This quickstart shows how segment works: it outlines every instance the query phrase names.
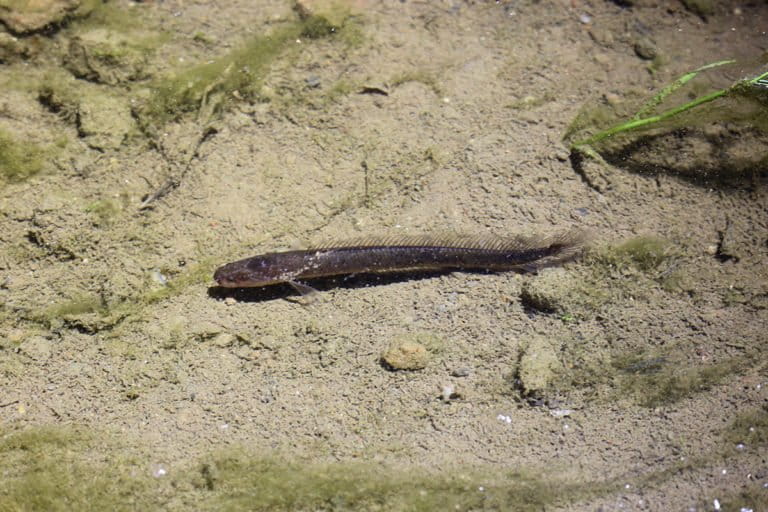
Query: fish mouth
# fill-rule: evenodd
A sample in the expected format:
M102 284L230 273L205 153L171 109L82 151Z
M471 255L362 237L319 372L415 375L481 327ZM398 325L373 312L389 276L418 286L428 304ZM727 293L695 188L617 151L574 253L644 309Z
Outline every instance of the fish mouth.
M235 283L230 279L226 276L226 271L225 267L220 267L214 272L213 279L220 287L224 287L229 288L236 287L236 283Z

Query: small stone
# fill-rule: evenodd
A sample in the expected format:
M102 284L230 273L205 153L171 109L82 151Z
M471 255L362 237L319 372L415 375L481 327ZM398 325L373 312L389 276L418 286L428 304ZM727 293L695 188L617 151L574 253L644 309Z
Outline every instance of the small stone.
M233 353L239 358L248 361L253 361L258 359L258 352L249 346L247 345L240 345Z
M206 321L201 321L198 323L193 323L189 326L189 330L192 335L202 341L213 338L222 333L223 329L222 327L212 322Z
M96 82L114 85L147 77L146 66L148 50L140 44L149 36L141 33L125 33L99 28L82 32L70 40L67 54L64 59L65 66L77 77Z
M697 15L706 20L708 16L714 15L715 11L715 4L713 0L682 0L687 10Z
M569 302L571 301L572 287L565 270L556 268L542 274L525 282L521 292L521 299L527 307L540 311L549 313L564 314L569 311Z
M614 93L608 92L604 94L605 102L612 107L615 108L623 104L624 100L620 95Z
M4 32L0 32L0 62L7 63L31 57L35 52L35 45L31 44L28 44L27 40L22 40Z
M642 36L635 41L634 48L636 54L641 58L647 60L653 60L658 54L656 46L654 42L650 38Z
M362 2L359 0L296 0L294 4L294 9L304 21L313 18L317 21L322 21L331 30L340 28L348 17L360 9Z
M471 369L467 367L460 367L455 369L451 372L451 376L456 377L466 377L470 375L471 371Z
M430 358L429 353L423 345L403 338L400 338L393 341L385 352L381 356L382 361L393 370L418 370L426 367Z
M558 372L562 369L562 365L550 341L542 336L533 336L527 343L520 361L520 365L518 369L518 378L525 394L530 395L547 391Z
M73 12L81 8L82 0L30 0L26 1L6 0L0 0L0 21L16 34L24 34L39 31L49 26L60 22Z
M554 155L557 160L561 162L566 162L570 160L570 153L569 149L563 147L559 147L555 149Z
M452 399L456 399L460 397L460 394L456 392L456 387L452 384L449 383L442 386L441 389L441 396L442 400L446 403L450 402Z
M611 66L612 62L610 56L604 53L596 53L593 57L594 62L602 66L606 67Z
M597 43L602 46L607 47L612 47L614 43L614 37L612 31L605 27L593 27L589 31L590 37Z
M730 219L727 219L725 227L719 234L720 236L720 242L717 247L716 256L722 261L732 260L737 263L741 258L741 255L736 242L733 225Z
M229 333L220 333L212 338L212 343L216 346L221 348L225 348L231 346L236 340L236 336Z

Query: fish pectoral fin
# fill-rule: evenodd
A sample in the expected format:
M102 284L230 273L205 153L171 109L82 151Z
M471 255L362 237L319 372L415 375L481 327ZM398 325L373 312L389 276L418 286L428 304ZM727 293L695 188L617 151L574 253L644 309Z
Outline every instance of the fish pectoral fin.
M320 292L314 288L301 282L290 280L286 282L302 296L293 300L305 306L311 304L320 297Z
M320 292L318 290L310 286L298 281L290 280L289 279L288 284L292 287L299 293L303 296L307 296L317 294Z

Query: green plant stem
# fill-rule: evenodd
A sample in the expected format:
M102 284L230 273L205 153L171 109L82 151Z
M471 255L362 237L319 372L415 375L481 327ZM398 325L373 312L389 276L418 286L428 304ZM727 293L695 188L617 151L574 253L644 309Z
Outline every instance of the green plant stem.
M668 119L686 111L725 96L745 85L755 85L761 80L768 76L768 71L756 77L739 81L730 87L707 94L687 103L650 117L638 118L640 114L661 102L666 96L692 79L700 72L714 67L734 62L732 59L709 64L685 75L664 89L640 110L631 120L610 128L571 145L571 151L578 151L590 155L595 152L588 146L608 138L618 133L634 130Z
M695 70L685 74L663 89L646 103L641 108L633 117L633 120L640 119L654 108L663 102L665 98L678 89L697 76L700 72L724 65L735 63L735 60L724 60L705 65Z
M657 115L641 119L634 119L603 131L583 141L574 144L572 147L577 148L584 145L590 145L610 137L618 133L637 129L644 126L662 121L702 104L710 102L728 93L730 89L723 89L712 93L675 108L666 111Z

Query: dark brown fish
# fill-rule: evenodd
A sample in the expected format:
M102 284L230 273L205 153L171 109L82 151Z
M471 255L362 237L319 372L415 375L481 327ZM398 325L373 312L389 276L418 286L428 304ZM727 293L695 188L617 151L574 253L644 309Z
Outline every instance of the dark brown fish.
M575 230L552 236L520 236L509 238L462 236L437 237L433 236L402 236L365 239L345 244L317 247L312 249L267 253L223 265L214 272L214 279L219 286L231 288L264 286L282 283L295 283L299 280L362 273L373 273L464 270L473 271L534 271L543 267L555 265L576 257L584 247L587 238L583 232Z

